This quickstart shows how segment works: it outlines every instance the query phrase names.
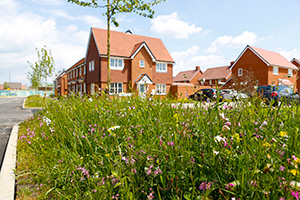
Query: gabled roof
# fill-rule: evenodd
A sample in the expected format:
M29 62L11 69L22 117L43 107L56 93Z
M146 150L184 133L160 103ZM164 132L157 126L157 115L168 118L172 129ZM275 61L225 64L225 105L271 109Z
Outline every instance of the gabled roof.
M291 62L295 61L296 63L300 65L300 59L293 58L291 61Z
M153 62L154 61L156 60L153 54L145 42L141 42L135 45L134 46L132 53L130 57L133 59L140 50L144 47L150 56Z
M195 69L193 70L179 72L173 79L173 82L186 81L191 81L194 77L195 76L200 72L202 74L203 72L199 69L200 70Z
M147 74L140 74L140 75L135 81L135 83L141 83L152 84L153 82Z
M231 73L231 71L230 66L222 66L224 67L220 67L208 68L203 74L200 78L199 80L205 79L206 80L222 79L226 79Z
M299 69L295 66L280 54L278 53L251 46L247 45L246 47L239 56L235 62L231 67L232 68L234 67L237 62L246 51L247 50L249 49L250 50L264 62L265 62L267 66L276 66L278 67L292 69L297 70Z
M142 44L144 42L152 54L156 61L174 62L171 56L164 45L161 39L133 34L129 34L121 32L114 31L110 31L110 52L111 56L121 57L125 57L130 58L133 54ZM99 54L103 56L107 56L107 30L103 29L95 28L91 28L91 36L93 36L95 40Z
M68 69L64 72L67 72L71 70L80 65L84 64L85 58L83 58L80 60Z

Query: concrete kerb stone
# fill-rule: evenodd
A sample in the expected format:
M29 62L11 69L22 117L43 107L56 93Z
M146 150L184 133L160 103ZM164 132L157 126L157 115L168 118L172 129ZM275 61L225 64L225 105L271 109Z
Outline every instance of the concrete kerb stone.
M3 200L14 200L15 198L15 173L16 163L17 143L18 135L19 123L15 125L14 126L10 135L6 151L3 162L2 167L0 174L0 199Z

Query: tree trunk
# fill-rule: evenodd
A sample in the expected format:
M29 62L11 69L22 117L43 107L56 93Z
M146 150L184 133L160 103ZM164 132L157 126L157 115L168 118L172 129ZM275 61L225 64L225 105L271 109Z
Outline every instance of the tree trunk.
M107 73L108 71L107 78L107 88L109 94L110 83L111 81L110 78L111 80L110 73L110 0L107 0Z

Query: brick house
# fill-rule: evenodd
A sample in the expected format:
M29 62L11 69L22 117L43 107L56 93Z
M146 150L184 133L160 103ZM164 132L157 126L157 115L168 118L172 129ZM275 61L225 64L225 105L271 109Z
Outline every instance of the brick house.
M299 70L300 68L300 59L293 58L291 61L291 63L293 63ZM300 74L300 70L298 71L297 84L297 90L299 94L300 92L300 78L299 80Z
M174 62L172 58L163 43L161 39L132 34L129 30L126 33L114 31L110 31L110 49L111 57L110 62L111 82L109 86L109 92L111 95L131 92L131 87L135 92L162 95L167 95L173 80L173 68ZM98 89L103 89L107 88L107 76L108 72L107 67L107 31L103 29L91 28L89 40L86 55L86 85L88 93L92 93Z
M68 94L67 79L67 75L64 69L62 72L60 72L54 81L55 91L55 95L64 96Z
M200 87L204 88L211 87L215 88L217 86L215 85L221 86L228 80L230 79L231 75L231 70L230 68L233 63L232 61L229 66L216 67L212 68L208 68L202 75L198 80Z
M67 84L68 94L73 93L71 92L78 93L85 93L86 91L85 78L86 72L85 59L83 58L80 60L67 70L66 71L65 73L67 77Z
M230 68L232 72L232 77L226 84L227 86L235 84L233 80L234 77L235 81L245 86L249 81L246 75L248 72L252 73L254 78L256 79L257 85L286 85L292 87L296 90L296 81L298 72L298 68L281 55L278 53L247 45Z
M197 67L193 70L179 72L174 78L173 81L173 83L190 83L194 85L199 85L198 80L201 76L203 73L200 69L200 67L199 66L195 66Z

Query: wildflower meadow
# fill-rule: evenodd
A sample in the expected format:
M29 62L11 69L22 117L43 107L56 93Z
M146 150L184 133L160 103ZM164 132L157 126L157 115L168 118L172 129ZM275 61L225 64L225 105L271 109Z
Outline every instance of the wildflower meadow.
M262 104L261 100L254 98L249 101L214 103L209 104L198 102L189 107L182 103L172 103L168 99L162 100L151 98L130 97L124 98L108 98L104 96L80 97L72 96L49 103L43 111L21 124L19 133L17 163L17 199L25 199L29 197L35 199L174 199L224 199L228 200L247 199L299 199L300 183L299 169L300 157L298 135L299 137L300 114L298 105L280 105L276 107Z

